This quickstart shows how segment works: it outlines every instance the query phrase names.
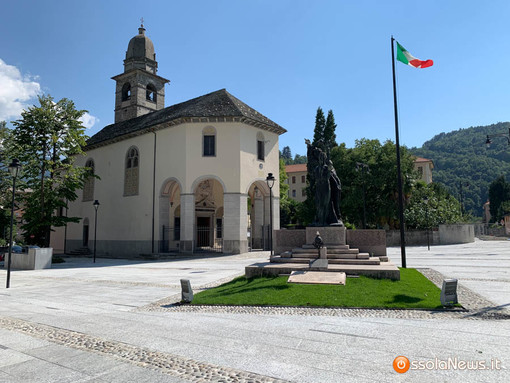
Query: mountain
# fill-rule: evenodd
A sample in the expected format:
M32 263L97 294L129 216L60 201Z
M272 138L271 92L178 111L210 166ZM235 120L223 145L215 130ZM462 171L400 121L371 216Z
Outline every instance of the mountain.
M509 135L510 122L501 122L496 124L485 126L472 127L446 133L441 133L424 143L421 148L411 148L410 150L414 155L430 159L434 162L433 181L444 184L452 194L460 200L460 185L462 181L463 200L466 211L476 216L482 216L483 204L488 200L488 191L490 183L502 174L509 181L510 169L510 138L500 137L494 137L490 148L485 147L487 135L502 134Z

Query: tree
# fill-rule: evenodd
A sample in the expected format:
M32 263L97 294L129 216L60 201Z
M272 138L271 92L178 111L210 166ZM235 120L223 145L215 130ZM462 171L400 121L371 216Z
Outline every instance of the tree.
M10 216L12 179L7 169L10 160L5 156L4 145L10 134L10 130L6 126L6 121L0 121L0 204L3 208L0 209L0 238L8 238L10 227Z
M289 164L289 161L292 161L292 157L291 150L289 146L285 146L282 151L281 156L281 157L285 162L285 164Z
M328 113L325 125L324 132L324 141L326 145L326 150L329 152L333 147L338 146L337 142L336 141L336 136L335 131L337 126L335 122L334 116L332 110L329 110Z
M489 189L490 210L492 222L500 222L505 212L502 206L506 201L510 200L510 184L506 181L503 175L496 179L490 184Z
M465 211L476 216L482 216L483 204L487 201L490 183L502 174L510 175L510 152L507 141L503 139L494 139L489 149L485 147L486 136L503 132L507 132L510 127L510 122L504 122L491 125L472 127L458 130L447 133L441 133L424 143L422 147L409 149L414 155L434 160L433 181L444 184L455 197L460 200L460 182L469 183L468 187L463 188L463 203Z
M282 200L289 199L288 195L289 185L285 182L288 178L287 174L285 170L285 163L283 159L279 159L279 191L280 203Z
M92 176L88 169L74 166L74 161L77 156L84 154L82 148L86 143L85 129L79 120L86 111L76 109L73 102L65 98L55 103L51 96L39 96L40 106L33 106L22 112L22 119L13 122L14 128L6 144L6 150L11 158L18 158L23 166L20 181L20 189L25 191L22 195L22 202L24 206L24 222L22 226L27 242L49 247L51 227L63 226L68 222L79 222L79 217L66 217L56 214L60 208L67 208L67 202L77 200L76 190L81 189L87 177Z
M312 145L320 147L323 151L329 155L331 148L337 146L335 130L337 126L334 118L333 111L329 109L327 119L325 119L324 114L320 106L317 111L314 131L314 135Z
M316 119L315 124L313 140L312 145L319 146L323 149L324 141L324 131L326 122L323 111L322 111L321 107L318 107L316 115Z
M307 162L307 157L308 156L304 155L295 154L294 160L291 162L294 164L306 164Z
M365 185L367 228L387 227L394 228L398 227L398 197L396 160L394 143L388 140L383 145L377 140L362 139L356 141L354 148L350 149L343 143L332 149L331 154L332 161L342 184L341 212L344 220L358 227L362 227L363 207L363 182ZM413 158L404 146L401 150L401 166L404 182L404 194L409 198L412 186L418 177L413 168ZM369 165L370 173L362 172L357 170L356 163L363 163Z
M292 202L296 201L291 200L288 195L289 185L285 182L288 178L287 174L285 170L285 162L283 158L280 158L279 163L279 185L280 195L279 193L280 201L280 223L282 226L290 224L292 220L291 215L292 215L291 208Z
M448 224L462 222L462 216L460 210L460 203L449 193L445 187L437 183L432 183L428 185L419 180L413 189L412 193L405 210L405 218L407 227L417 229L424 229L436 227L440 224Z

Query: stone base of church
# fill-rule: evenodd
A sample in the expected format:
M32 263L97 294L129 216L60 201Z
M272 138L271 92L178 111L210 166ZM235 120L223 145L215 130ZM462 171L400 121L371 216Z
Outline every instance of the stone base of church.
M192 253L193 251L193 241L191 240L181 240L179 243L179 252L182 253Z
M125 240L121 241L109 240L98 240L96 244L96 253L98 257L115 258L137 258L143 255L159 253L159 245L156 240L153 252L152 245L152 241L133 241ZM66 245L66 251L68 255L83 256L87 256L93 253L94 245L94 241L89 239L88 246L83 246L83 240L67 240ZM247 240L223 240L223 253L230 254L235 254L246 253L249 249ZM180 240L178 253L194 254L194 241L190 240Z
M246 240L223 240L223 252L229 254L237 254L244 253L248 252L248 241Z
M117 258L132 258L137 257L141 254L148 254L152 253L152 241L136 240L97 240L96 245L96 254L98 257ZM87 255L85 251L88 247L89 254L93 254L94 244L94 239L88 241L88 246L83 246L83 240L66 240L66 250L67 254L76 255ZM154 248L155 252L157 252L158 248Z
M253 238L252 241L252 249L263 249L264 245L263 243L263 239L261 238Z

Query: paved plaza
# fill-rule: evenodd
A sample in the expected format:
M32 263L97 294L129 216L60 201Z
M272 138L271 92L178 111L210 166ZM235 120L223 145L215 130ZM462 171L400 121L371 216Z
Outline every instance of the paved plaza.
M459 278L460 303L470 310L452 313L417 310L377 310L343 309L194 307L172 305L180 299L180 278L189 278L195 290L210 287L242 274L246 265L267 260L268 251L238 255L184 258L155 261L98 259L95 265L90 258L70 258L48 270L12 271L10 289L5 289L6 270L0 270L0 382L276 382L281 381L304 382L457 382L481 382L510 381L510 320L506 319L510 314L510 241L477 241L471 244L433 247L408 247L407 266L421 268L426 275L437 283L445 276ZM501 367L493 370L450 369L412 370L398 375L391 366L397 355L405 355L418 366L444 366L443 361L471 361L471 366ZM388 252L392 262L399 265L401 248L389 248Z

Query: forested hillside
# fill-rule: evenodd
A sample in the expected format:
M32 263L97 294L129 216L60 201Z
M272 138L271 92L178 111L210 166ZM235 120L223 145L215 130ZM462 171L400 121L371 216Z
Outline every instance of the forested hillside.
M460 200L460 184L463 184L462 189L466 211L476 216L482 216L482 205L487 201L489 184L502 174L509 181L510 169L510 145L505 137L494 137L491 146L487 149L485 144L487 134L509 133L510 122L505 122L486 126L472 127L438 135L423 144L422 148L415 148L409 149L414 155L430 159L434 161L433 181L443 183L450 192Z

